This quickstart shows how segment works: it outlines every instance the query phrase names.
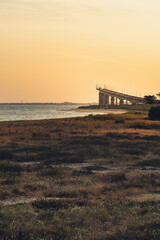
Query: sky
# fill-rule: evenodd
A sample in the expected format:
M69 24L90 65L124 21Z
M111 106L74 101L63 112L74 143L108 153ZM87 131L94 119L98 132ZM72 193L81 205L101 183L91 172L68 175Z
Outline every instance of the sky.
M160 0L52 0L0 0L0 102L62 102L66 101L73 102L98 102L98 91L96 91L96 85L118 91L140 96L151 94L155 94L160 92Z

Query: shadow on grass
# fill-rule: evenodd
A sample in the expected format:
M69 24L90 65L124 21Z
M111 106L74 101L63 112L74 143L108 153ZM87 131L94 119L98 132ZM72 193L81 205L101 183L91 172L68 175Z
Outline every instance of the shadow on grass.
M149 160L146 160L138 162L136 165L137 166L146 167L144 166L148 167L146 166L151 167L160 167L160 159L153 159Z
M0 174L7 173L12 176L13 175L20 176L22 169L23 168L19 165L12 162L2 161L4 162L0 162Z
M41 209L53 209L57 210L60 209L64 209L68 207L68 202L66 203L65 201L59 200L39 200L41 201L36 201L32 203L32 205L34 208Z

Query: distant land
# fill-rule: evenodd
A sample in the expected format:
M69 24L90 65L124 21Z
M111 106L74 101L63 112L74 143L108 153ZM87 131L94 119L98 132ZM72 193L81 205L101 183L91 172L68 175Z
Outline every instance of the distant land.
M98 105L98 103L81 103L65 102L58 103L50 102L43 102L45 103L39 102L20 102L14 103L10 102L12 103L0 103L0 105L5 105L3 104L8 105L45 105L43 104L50 105Z

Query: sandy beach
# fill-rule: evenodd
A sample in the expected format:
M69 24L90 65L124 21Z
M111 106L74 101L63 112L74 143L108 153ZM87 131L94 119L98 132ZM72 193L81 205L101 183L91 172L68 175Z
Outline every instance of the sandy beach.
M96 114L121 114L126 113L126 110L120 109L84 109L78 108L72 111L81 112L88 113L93 114L91 113Z

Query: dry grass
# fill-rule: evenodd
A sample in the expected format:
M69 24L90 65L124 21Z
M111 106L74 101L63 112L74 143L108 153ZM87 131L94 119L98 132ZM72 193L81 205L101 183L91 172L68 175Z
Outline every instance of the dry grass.
M159 167L160 145L160 122L154 122L146 119L147 115L143 113L139 114L129 113L124 115L92 116L82 118L55 120L10 122L0 123L0 202L0 239L64 239L68 240L75 239L113 240L144 239L160 239L160 217L159 213L160 201L155 196L160 193L160 171ZM142 195L146 196L145 201L138 201ZM152 200L146 198L152 194Z

